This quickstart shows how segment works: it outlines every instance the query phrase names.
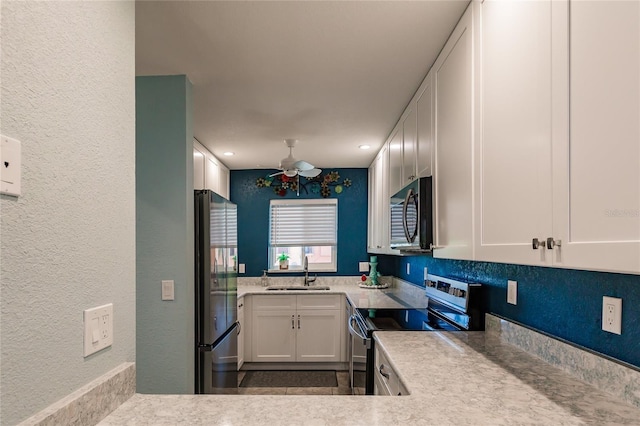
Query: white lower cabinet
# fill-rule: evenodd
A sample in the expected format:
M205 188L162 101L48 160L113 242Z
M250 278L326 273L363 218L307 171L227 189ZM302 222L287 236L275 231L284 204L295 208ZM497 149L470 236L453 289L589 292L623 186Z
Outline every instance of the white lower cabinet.
M343 342L342 298L338 295L255 295L252 302L251 358L253 362L338 362L343 360L342 340Z
M374 395L399 396L408 395L406 388L400 380L398 375L390 365L384 353L376 346L374 354L374 362L375 366L374 379Z
M246 332L244 328L246 325L244 314L245 311L244 306L244 297L238 298L237 307L237 320L239 324L238 343L238 370L241 368L244 362L244 340Z

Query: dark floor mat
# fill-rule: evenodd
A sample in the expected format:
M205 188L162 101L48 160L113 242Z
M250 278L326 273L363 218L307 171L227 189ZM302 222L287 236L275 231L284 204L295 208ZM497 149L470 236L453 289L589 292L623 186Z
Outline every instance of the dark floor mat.
M239 387L337 387L338 383L335 371L247 371Z

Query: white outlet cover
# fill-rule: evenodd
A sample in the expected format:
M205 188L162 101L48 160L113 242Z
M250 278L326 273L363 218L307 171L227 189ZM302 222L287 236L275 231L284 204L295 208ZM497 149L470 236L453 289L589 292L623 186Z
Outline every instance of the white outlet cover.
M163 301L170 301L175 300L174 285L174 280L162 280L161 293L161 297Z
M508 280L507 295L507 303L514 305L517 305L517 283L516 281Z
M359 262L359 272L368 272L369 270L369 263L367 262Z
M245 273L245 264L239 264L238 267L238 273L243 274Z
M107 347L113 345L113 304L108 304L85 310L84 311L84 358Z
M21 196L21 142L15 139L0 135L0 193L15 196Z
M603 296L602 330L612 333L620 335L621 333L622 298Z

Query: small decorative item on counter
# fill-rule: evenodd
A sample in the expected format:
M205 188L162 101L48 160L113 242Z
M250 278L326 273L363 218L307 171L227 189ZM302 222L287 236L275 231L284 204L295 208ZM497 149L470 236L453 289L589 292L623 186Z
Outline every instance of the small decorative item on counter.
M378 280L379 274L377 270L377 256L370 256L370 262L369 262L371 269L370 267L370 272L369 277L371 281L371 285L375 285L374 286L378 285Z
M263 274L261 278L261 285L265 287L267 287L269 283L268 281L267 270L263 270Z
M286 253L282 253L278 255L279 267L279 269L284 270L288 270L289 264L289 255Z
M367 278L365 274L364 273L361 277L361 281L364 282L368 281L367 280Z

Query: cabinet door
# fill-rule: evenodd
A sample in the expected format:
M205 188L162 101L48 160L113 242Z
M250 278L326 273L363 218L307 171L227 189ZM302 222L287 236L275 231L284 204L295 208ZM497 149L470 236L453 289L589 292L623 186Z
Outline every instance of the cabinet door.
M238 321L240 329L238 336L238 370L241 368L244 362L244 337L246 333L244 328L246 324L244 316L245 309L244 308L244 297L238 299L237 321Z
M229 170L224 165L220 164L218 168L218 194L228 199L229 199Z
M402 187L404 187L415 179L417 175L416 170L416 144L417 122L417 112L414 104L409 106L409 111L403 122L403 158Z
M554 128L554 223L553 238L561 240L561 247L554 249L554 263L562 266L635 273L640 273L640 127L637 122L640 114L640 3L636 1L595 2L575 1L570 4L558 3L554 11L558 17L563 14L554 46L560 58L568 58L561 67L553 68L558 87L557 110L553 113L557 124Z
M219 190L218 185L219 177L218 179L219 173L219 167L217 163L210 158L207 158L206 163L206 170L205 177L206 189L210 189L217 193Z
M255 303L252 315L252 362L294 362L296 359L296 346L295 311L261 310L255 310Z
M368 171L368 213L367 236L367 248L369 252L375 252L377 243L375 234L377 221L377 212L376 208L377 204L376 200L377 196L375 182L377 162L377 157L369 168Z
M388 145L384 145L369 169L369 206L368 229L368 250L372 253L384 253L389 246L387 209L389 201L387 172L388 162Z
M418 177L432 176L432 163L434 140L434 125L433 92L432 75L430 72L425 79L422 89L416 100L416 116L417 123L416 146L416 168Z
M552 227L551 152L551 0L516 2L485 0L479 7L478 45L481 56L476 65L476 102L475 157L476 213L475 258L479 260L540 265L551 265L551 257L544 249L532 250L532 238L547 238Z
M389 190L389 195L393 195L403 187L402 182L402 177L403 159L402 155L403 135L403 130L400 122L393 134L393 135L389 142L389 166L388 170Z
M206 161L205 153L199 149L194 144L193 151L193 159L194 163L193 172L194 174L193 179L193 183L194 189L205 189L205 159Z
M435 175L436 195L436 246L442 247L434 251L434 257L461 259L473 259L473 196L472 156L473 152L472 119L472 10L476 3L472 2L454 30L434 65L434 73L436 93L436 171Z
M299 362L336 362L340 361L341 349L340 341L341 309L324 310L314 309L300 309L297 311L296 324L297 335L296 338L296 360Z

